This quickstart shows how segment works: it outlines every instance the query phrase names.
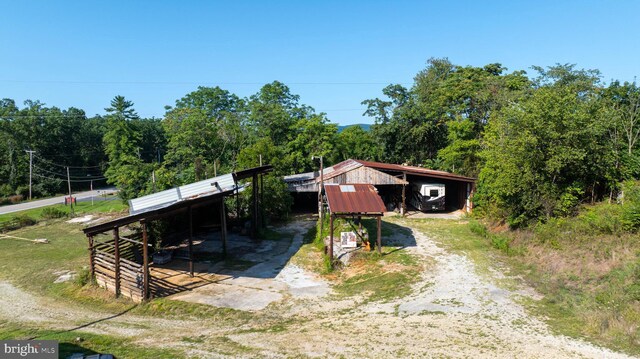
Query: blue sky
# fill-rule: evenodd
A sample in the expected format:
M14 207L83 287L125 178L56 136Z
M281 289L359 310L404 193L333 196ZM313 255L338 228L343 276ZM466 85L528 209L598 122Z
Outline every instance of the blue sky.
M101 114L115 95L123 95L134 102L139 115L162 117L165 107L199 86L219 86L244 97L257 92L262 84L276 80L286 83L302 102L326 113L332 122L346 124L373 121L363 116L362 100L380 96L383 87L391 83L411 85L414 75L423 68L429 57L447 57L456 64L480 66L498 61L512 70L527 69L532 65L548 66L557 63L576 63L578 67L600 69L605 81L616 79L631 81L640 73L640 31L636 19L640 9L638 1L249 1L0 1L0 97L14 98L20 104L27 99L39 100L50 106L83 108L88 115Z

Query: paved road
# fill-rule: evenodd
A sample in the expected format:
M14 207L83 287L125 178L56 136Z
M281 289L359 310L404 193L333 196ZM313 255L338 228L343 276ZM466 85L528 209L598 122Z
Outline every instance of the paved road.
M12 205L0 206L0 214L11 213L31 209L43 207L56 204L63 204L65 196L58 196L60 197L55 197ZM74 195L77 201L81 201L95 197L95 200L99 200L101 195L106 194L115 193L117 189L113 188L105 188L97 190L75 193Z

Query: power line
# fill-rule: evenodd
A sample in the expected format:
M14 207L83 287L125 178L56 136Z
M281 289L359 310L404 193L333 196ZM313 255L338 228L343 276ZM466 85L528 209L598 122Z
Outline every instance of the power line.
M105 180L108 178L104 177L100 177L102 178L96 178L88 180L69 180L72 182L85 182L96 181ZM46 176L35 173L34 174L34 175L39 177L48 179L53 180L61 181L62 182L67 180L65 179L63 179L51 177Z
M32 83L55 84L85 84L108 85L120 84L127 85L194 85L198 86L209 85L266 85L271 82L194 82L172 81L87 81L65 80L20 80L0 79L0 82L9 83ZM310 85L333 86L346 86L369 85L387 85L392 84L411 85L414 83L389 81L390 82L363 82L354 81L350 82L282 82L287 85Z
M51 161L39 156L33 156L46 163L51 165L56 166L63 168L70 168L79 169L98 168L102 168L102 166L70 166L57 164ZM94 153L99 153L97 152L96 152Z
M50 171L46 169L40 167L34 166L34 170L35 169L46 172L53 175L57 175L61 176L66 177L66 174ZM102 175L96 176L92 176L88 175L84 176L80 175L71 176L72 178L85 179L90 179L103 177Z
M340 112L361 111L365 111L368 109L364 108L334 109L314 109L315 111L320 112ZM0 115L0 119L5 118L33 118L44 117L48 116L47 114L37 115L27 115L18 114L14 115ZM97 114L93 116L83 115L62 115L58 117L71 118L80 118L88 120L97 117L105 117L109 115L103 115ZM141 120L159 119L163 119L166 114L139 114Z

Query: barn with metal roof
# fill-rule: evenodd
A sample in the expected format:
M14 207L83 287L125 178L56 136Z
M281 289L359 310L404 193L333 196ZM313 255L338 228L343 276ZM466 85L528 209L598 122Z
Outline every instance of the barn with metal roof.
M445 190L446 211L462 210L470 212L472 208L471 198L475 189L475 179L473 178L442 171L433 170L422 167L349 159L322 170L322 176L319 171L287 176L283 179L288 185L289 191L293 193L296 205L301 207L305 205L312 209L316 202L314 193L317 193L321 183L350 184L370 184L376 187L388 210L399 209L402 213L412 202L412 198L415 194L418 186L425 183L440 184L444 186Z

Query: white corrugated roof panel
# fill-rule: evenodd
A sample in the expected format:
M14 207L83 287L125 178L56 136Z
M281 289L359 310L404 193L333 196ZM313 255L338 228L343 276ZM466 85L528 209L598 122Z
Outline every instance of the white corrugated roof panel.
M189 184L130 200L129 205L130 214L133 215L165 207L181 201L221 192L235 189L235 182L231 173L224 175Z

